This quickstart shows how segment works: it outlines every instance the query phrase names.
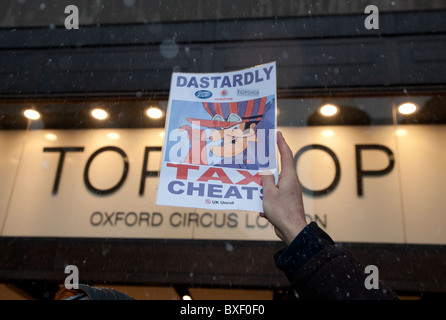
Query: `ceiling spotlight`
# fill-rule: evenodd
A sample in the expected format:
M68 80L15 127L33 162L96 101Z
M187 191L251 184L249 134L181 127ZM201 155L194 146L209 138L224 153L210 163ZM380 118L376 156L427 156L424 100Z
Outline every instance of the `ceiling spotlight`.
M161 109L157 107L149 107L146 111L147 116L150 118L154 119L158 119L162 117L163 113Z
M25 117L26 117L31 120L36 120L40 118L40 114L36 110L30 109L28 109L24 111L24 113Z
M415 112L417 108L415 104L411 103L403 103L405 104L401 104L398 108L398 113L406 115L411 114Z
M108 113L106 111L102 109L96 108L91 111L91 115L95 118L99 120L103 120L107 118L108 117Z
M338 111L338 109L335 105L327 104L320 108L320 113L325 116L331 116L335 115Z

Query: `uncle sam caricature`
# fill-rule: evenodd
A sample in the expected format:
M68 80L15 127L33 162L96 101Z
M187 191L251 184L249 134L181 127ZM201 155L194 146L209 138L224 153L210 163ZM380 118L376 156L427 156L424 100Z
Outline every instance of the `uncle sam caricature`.
M275 133L275 97L271 96L236 102L194 102L174 101L173 108L173 114L178 119L182 117L183 121L172 123L170 130L175 129L176 135L182 136L180 149L177 145L175 150L182 150L179 162L189 164L206 165L253 170L261 170L275 167L274 137Z

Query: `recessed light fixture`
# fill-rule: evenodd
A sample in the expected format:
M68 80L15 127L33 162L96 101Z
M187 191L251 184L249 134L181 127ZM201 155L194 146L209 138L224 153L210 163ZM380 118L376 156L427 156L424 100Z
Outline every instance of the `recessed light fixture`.
M335 115L338 111L338 107L334 105L330 104L326 104L320 108L320 113L325 116L331 116Z
M403 103L398 107L398 111L400 114L407 115L411 114L415 112L417 108L415 104L413 103Z
M108 113L106 111L102 109L96 108L91 111L91 115L95 118L99 120L103 120L107 118L108 117Z
M24 113L25 117L31 120L36 120L40 118L40 113L35 110L32 109L28 109L24 111Z
M154 119L158 119L162 117L163 113L163 112L160 108L156 107L149 107L146 111L147 116L150 118Z

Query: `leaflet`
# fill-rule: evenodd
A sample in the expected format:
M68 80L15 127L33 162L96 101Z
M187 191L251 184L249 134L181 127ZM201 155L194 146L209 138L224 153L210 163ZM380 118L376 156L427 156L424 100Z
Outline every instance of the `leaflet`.
M263 212L262 204L263 192L261 181L261 175L266 169L277 177L276 124L277 101L276 96L276 63L272 62L246 69L222 73L173 73L172 77L166 118L165 137L156 203L160 205L179 206L218 210L238 210Z

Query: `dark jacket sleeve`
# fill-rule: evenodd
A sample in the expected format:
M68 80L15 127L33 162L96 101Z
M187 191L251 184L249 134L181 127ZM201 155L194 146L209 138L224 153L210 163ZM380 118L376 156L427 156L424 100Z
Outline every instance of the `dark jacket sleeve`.
M109 288L94 287L89 285L79 284L79 289L67 289L63 287L56 293L55 300L133 300L135 299L123 293L113 289Z
M365 273L365 266L361 265L350 253L339 244L335 244L328 234L318 227L316 223L312 222L304 228L289 246L275 255L276 266L284 272L294 289L302 300L311 299L342 300L346 299L367 300L393 300L398 298L390 289L380 282L377 289L367 289L365 283L369 274Z

